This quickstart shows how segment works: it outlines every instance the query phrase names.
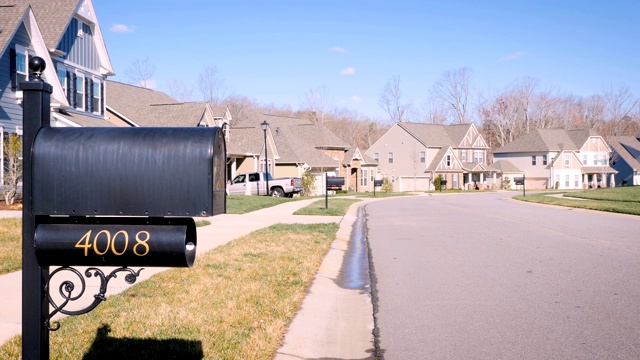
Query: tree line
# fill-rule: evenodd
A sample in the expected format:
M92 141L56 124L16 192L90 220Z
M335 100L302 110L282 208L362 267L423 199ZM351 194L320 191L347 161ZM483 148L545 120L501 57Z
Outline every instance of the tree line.
M179 101L192 101L196 98L209 102L216 113L223 113L227 107L233 116L232 126L256 119L262 114L301 117L322 124L346 142L366 150L386 131L395 123L410 122L437 124L456 124L475 123L493 150L502 146L535 129L591 129L608 140L613 136L640 135L640 99L634 96L628 86L623 84L603 89L602 93L584 97L561 93L557 90L543 88L537 79L528 77L518 79L500 91L489 93L480 91L473 86L473 70L467 67L444 72L431 88L428 97L419 104L408 101L402 91L401 77L397 75L390 77L381 89L378 104L387 114L388 119L373 119L350 109L333 106L330 90L325 87L313 89L301 95L299 109L295 110L288 104L260 104L249 97L236 94L230 91L214 66L206 66L199 76L196 86L190 86L177 79L170 80L166 85L168 94ZM136 59L126 71L130 83L147 87L156 67L147 59Z

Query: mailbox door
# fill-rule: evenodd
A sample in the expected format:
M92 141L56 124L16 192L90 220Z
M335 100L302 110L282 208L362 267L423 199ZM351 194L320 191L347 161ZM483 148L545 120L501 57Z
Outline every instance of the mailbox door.
M124 216L210 216L225 212L226 158L226 148L221 128L62 128L44 127L37 134L33 147L33 210L35 215L58 215L81 216L91 215Z

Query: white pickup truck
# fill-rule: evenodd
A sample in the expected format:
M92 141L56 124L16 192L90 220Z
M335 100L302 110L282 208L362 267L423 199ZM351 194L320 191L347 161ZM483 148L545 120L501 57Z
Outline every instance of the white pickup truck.
M241 174L237 175L234 179L228 182L227 187L227 195L266 195L267 178L269 183L269 194L274 197L292 197L295 193L299 193L303 190L301 178L285 178L273 179L270 173L254 172L255 173Z

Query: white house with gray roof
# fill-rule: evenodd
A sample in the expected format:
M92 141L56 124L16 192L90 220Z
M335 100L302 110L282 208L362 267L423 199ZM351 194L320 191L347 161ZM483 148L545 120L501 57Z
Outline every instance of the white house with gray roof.
M617 171L609 166L609 159L611 150L603 138L591 130L537 129L494 151L494 160L508 162L517 168L522 170L526 178L526 188L584 189L600 187L615 186L615 175Z
M495 180L491 170L486 164L488 145L474 124L448 125L442 125L419 123L396 123L366 151L365 155L373 159L378 165L376 178L388 178L392 183L395 191L428 191L434 188L434 180L439 174L447 181L446 188L464 189L492 187Z
M640 135L636 136L630 136L612 137L610 140L610 144L613 150L610 160L611 164L611 167L618 171L616 178L616 185L633 185L637 186L640 185Z

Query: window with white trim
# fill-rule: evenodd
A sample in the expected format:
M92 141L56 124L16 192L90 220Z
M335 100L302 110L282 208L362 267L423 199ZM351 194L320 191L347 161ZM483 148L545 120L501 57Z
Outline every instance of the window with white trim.
M536 155L532 155L531 160L531 165L534 166L536 165L537 159Z
M24 81L28 81L28 60L29 58L27 49L20 45L16 45L15 48L16 53L15 56L16 85L16 89L20 91L20 83Z
M75 107L80 110L84 110L85 108L84 100L85 94L85 77L82 75L77 75L76 78L76 83L75 102L76 106Z
M474 150L474 162L479 164L483 164L484 162L484 154L482 150Z
M94 80L92 87L92 108L93 113L100 114L101 112L100 106L101 104L101 99L102 95L100 89L101 91L101 84L98 80Z
M388 162L389 164L393 163L393 154L394 156L393 152L389 152L388 155Z
M57 74L64 93L66 98L67 92L67 85L68 87L67 80L67 73L66 69L62 68L58 68L57 70Z
M560 183L560 175L555 175L555 186L558 187L559 187Z
M571 165L571 159L570 154L564 154L564 163L565 167L570 167Z
M421 151L420 154L420 163L426 163L426 153L425 151Z
M580 176L581 175L575 175L574 178L574 186L575 188L579 188Z
M570 175L565 175L565 187L568 188L570 187Z
M467 160L467 150L461 150L460 154L461 160L462 162L466 162Z
M373 158L374 156L374 161L377 162L379 162L379 153L375 152Z
M582 166L583 165L585 166L588 165L588 156L587 154L583 154Z
M448 154L446 156L446 166L447 168L451 167L451 156L452 155Z
M548 162L546 153L545 155L542 155L542 165L545 166L546 166Z
M362 169L361 172L361 186L365 187L367 186L368 176L368 170L364 169Z

